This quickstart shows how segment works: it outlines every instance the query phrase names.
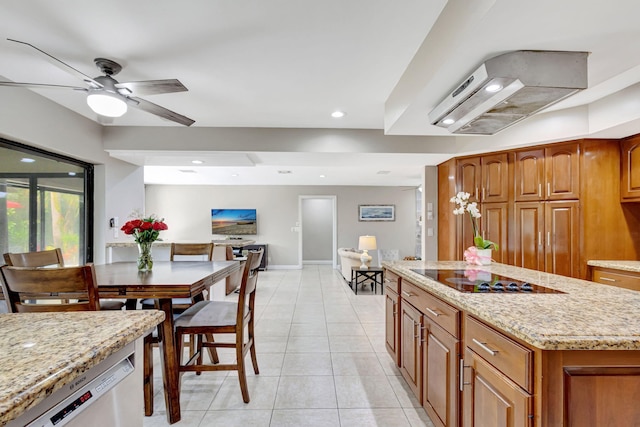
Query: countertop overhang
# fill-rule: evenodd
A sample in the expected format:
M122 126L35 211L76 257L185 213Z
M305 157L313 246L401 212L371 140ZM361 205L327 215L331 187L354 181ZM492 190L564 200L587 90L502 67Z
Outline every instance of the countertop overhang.
M138 311L118 311L5 314L0 315L0 352L2 359L0 366L0 426L14 419L81 374L99 363L131 342L147 334L158 324L164 320L164 313L156 310L142 310Z
M482 320L542 350L640 350L640 292L600 284L588 281L496 263L486 266L472 266L464 262L454 261L397 261L383 262L383 266L407 279L413 283ZM563 294L476 294L463 293L412 271L412 268L474 269L486 271L562 291Z

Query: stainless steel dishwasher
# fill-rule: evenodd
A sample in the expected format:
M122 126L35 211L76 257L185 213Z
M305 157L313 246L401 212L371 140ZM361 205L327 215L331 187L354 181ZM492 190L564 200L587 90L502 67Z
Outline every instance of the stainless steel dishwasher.
M37 405L24 413L18 418L8 423L7 427L27 426L32 427L67 426L72 427L126 427L141 426L143 418L142 381L142 369L135 369L135 343L132 342L97 365L83 373L49 396Z

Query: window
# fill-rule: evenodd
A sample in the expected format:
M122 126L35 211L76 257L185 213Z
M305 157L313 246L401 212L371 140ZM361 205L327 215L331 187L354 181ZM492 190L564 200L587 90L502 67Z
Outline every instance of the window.
M93 243L92 232L93 166L83 162L23 145L11 142L0 138L0 252L25 252L50 249L61 247L66 265L80 265L93 259L92 247Z

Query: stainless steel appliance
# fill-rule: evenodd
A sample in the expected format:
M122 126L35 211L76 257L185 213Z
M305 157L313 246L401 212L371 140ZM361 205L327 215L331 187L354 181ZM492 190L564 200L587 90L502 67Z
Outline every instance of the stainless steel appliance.
M132 342L100 363L80 375L14 420L8 423L7 427L25 426L29 427L72 426L83 426L118 427L142 425L142 396L140 370L135 371L134 343Z
M414 272L434 280L440 283L465 293L505 293L509 294L524 293L534 294L541 293L564 293L560 291L542 286L477 269L468 269L464 270L460 269L453 270L445 269L410 269Z

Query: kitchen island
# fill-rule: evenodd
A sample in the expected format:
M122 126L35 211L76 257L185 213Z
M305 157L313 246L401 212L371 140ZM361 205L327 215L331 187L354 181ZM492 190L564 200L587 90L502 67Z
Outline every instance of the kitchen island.
M119 311L5 314L0 315L0 352L2 359L0 366L0 425L5 425L35 407L45 399L121 350L135 342L136 366L142 367L142 337L164 320L164 313L156 310ZM126 397L140 404L136 416L142 422L143 411L142 400L142 380L141 369L137 369L135 386Z
M605 425L603 420L620 420L621 425L640 425L640 412L633 400L640 392L640 293L586 281L500 264L474 267L461 262L396 261L384 262L387 315L387 348L397 363L403 376L436 425L470 425L481 422L485 425L541 426L580 425ZM421 269L458 270L479 283L487 280L487 276L500 275L519 283L530 283L558 293L514 293L510 292L466 293L419 273Z

